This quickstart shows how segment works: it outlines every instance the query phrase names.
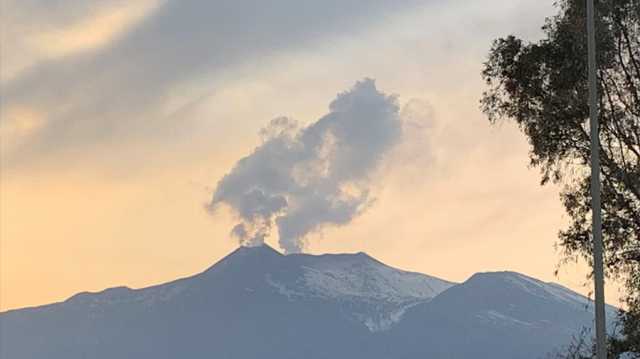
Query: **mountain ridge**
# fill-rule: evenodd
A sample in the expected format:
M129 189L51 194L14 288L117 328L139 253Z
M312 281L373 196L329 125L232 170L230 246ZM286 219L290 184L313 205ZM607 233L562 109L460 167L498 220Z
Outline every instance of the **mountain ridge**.
M531 358L535 356L520 356L522 348L543 353L566 341L582 327L591 325L591 315L587 308L575 304L588 299L563 287L510 271L477 273L462 283L454 283L418 273L393 268L363 253L314 255L302 254L284 255L268 246L239 248L198 274L145 288L112 287L96 293L82 292L58 303L0 313L0 357L20 359L61 358L68 359L82 358L88 354L95 358L130 357L134 352L138 358L172 358L189 354L193 359L215 354L221 358L299 357L318 358L352 357L357 358L409 358L428 355L435 357L474 358L478 352L498 359ZM331 349L313 352L321 343L330 343Z

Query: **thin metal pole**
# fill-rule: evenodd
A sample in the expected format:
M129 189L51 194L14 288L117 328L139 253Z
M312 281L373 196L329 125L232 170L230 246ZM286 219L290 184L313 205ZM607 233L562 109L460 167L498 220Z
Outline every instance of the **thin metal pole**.
M593 240L595 297L596 341L596 359L606 359L606 333L604 287L603 248L602 233L600 175L599 137L597 79L596 74L596 52L595 29L595 17L594 0L587 0L588 64L589 86L589 103L591 150L591 180Z

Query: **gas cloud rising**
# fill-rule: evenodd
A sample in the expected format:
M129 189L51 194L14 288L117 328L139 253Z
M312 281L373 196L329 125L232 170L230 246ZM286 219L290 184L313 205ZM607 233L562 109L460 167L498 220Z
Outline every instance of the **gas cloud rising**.
M328 113L316 121L303 127L290 118L282 117L274 119L260 131L262 142L251 154L239 160L231 170L218 182L208 207L212 212L222 204L227 205L236 214L239 221L231 230L231 234L238 239L241 245L250 246L261 245L270 234L273 226L277 227L280 247L288 254L304 251L307 235L329 225L338 226L347 224L369 207L373 200L371 189L375 174L385 156L402 138L402 122L396 97L379 92L373 79L365 79L356 83L350 90L340 93L330 104Z

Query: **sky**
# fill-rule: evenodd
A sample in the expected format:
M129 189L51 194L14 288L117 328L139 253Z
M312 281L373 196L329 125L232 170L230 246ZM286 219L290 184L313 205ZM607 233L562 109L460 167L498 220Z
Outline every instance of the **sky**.
M485 86L479 74L493 39L512 34L536 41L545 17L556 13L551 1L517 0L415 0L397 1L331 0L321 1L279 0L267 3L255 0L111 0L0 0L0 95L0 311L64 300L75 293L122 285L138 288L198 273L239 246L231 231L241 218L236 197L227 196L212 210L222 179L236 171L240 159L260 151L268 141L263 136L273 123L296 123L302 133L309 133L343 109L333 100L370 79L381 96L395 104L403 135L385 142L357 176L340 173L322 185L333 195L355 192L367 194L352 213L340 220L330 216L308 228L300 249L310 253L365 252L392 266L460 282L480 271L514 270L548 281L555 281L587 295L590 291L583 264L566 264L554 275L562 255L555 247L558 232L568 222L553 184L541 188L538 170L528 167L528 143L516 127L507 122L491 126L478 107ZM275 230L263 238L274 247L285 251ZM619 303L618 287L610 283L607 293L609 303ZM301 134L294 145L306 143Z

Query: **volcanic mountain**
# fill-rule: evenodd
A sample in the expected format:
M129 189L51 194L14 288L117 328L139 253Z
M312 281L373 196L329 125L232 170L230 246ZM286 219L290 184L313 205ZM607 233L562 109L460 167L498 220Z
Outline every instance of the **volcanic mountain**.
M583 328L592 326L592 303L586 298L556 284L543 282L514 272L479 273L459 284L426 275L392 268L363 253L314 255L299 254L283 255L267 245L255 247L241 247L202 273L160 285L138 289L123 287L110 288L98 293L78 293L64 302L0 313L0 357L15 359L135 358L140 359L181 358L227 358L232 359L269 358L467 358L490 357L495 359L538 358L568 341ZM615 316L615 308L609 307L609 317Z

